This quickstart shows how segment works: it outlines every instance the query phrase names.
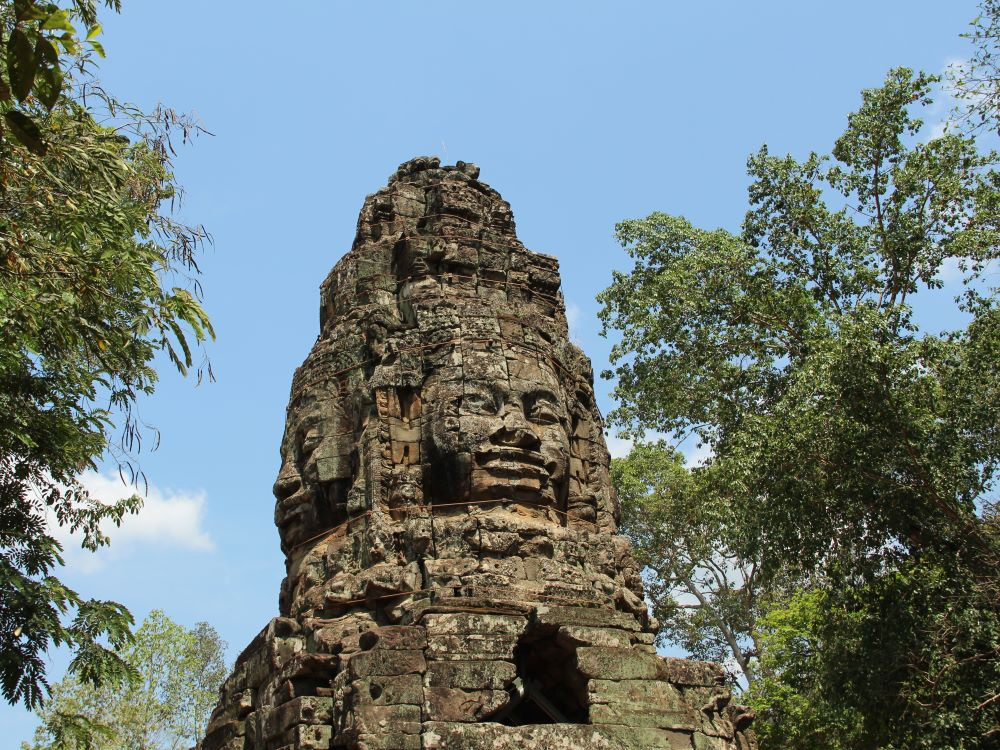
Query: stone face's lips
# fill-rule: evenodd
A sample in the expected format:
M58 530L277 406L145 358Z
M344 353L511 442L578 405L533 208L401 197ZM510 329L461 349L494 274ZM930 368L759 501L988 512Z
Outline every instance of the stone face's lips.
M550 474L545 465L545 458L534 452L517 449L502 449L476 454L479 468L493 475L500 476L517 484L520 479L532 485L545 484L550 478Z
M503 447L505 448L496 448L485 451L477 452L476 457L480 464L484 465L499 461L520 464L534 465L540 467L545 467L545 460L543 456L537 452L523 449Z
M301 517L307 513L310 505L313 501L313 496L311 492L305 491L301 491L281 501L278 507L277 522L280 528L285 528L292 525L301 519Z

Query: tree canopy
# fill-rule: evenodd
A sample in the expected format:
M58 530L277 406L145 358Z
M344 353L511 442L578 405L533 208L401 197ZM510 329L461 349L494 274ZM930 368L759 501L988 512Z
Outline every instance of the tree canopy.
M757 566L758 584L778 597L757 627L763 686L756 694L767 718L762 730L777 747L816 747L815 716L840 716L841 733L825 726L824 742L833 747L986 747L1000 735L1000 628L997 568L1000 552L992 501L1000 458L1000 312L991 279L1000 249L1000 185L996 153L980 151L974 139L956 133L925 139L918 110L929 104L936 78L897 68L878 89L867 90L829 156L774 156L765 146L748 160L750 206L741 234L696 228L682 218L659 214L618 224L618 238L636 262L631 274L618 273L601 297L604 329L621 333L611 352L619 406L610 419L633 436L652 430L680 437L693 434L711 448L710 489L728 509L722 538L737 560ZM922 329L914 315L914 298L943 288L945 274L959 279L947 330ZM790 696L808 696L813 714L791 706Z
M22 750L182 750L198 743L217 699L218 686L226 676L225 644L212 626L202 621L190 630L178 625L161 610L153 610L136 630L134 640L121 654L132 670L132 677L124 682L107 681L96 689L71 676L54 685L51 698L40 711L41 722L32 743L21 743Z
M734 681L752 685L756 679L757 631L755 624L762 598L756 561L742 558L728 541L730 512L726 498L712 490L710 471L688 471L680 453L661 442L635 445L627 457L612 459L611 474L622 508L622 531L632 539L638 564L647 571L646 597L651 601L653 614L660 623L660 646L673 641L694 657L728 664Z
M21 0L0 3L0 25L9 53L0 62L0 110L8 127L0 132L0 686L5 699L34 707L43 700L47 686L44 653L54 645L67 644L74 654L69 671L83 681L96 685L105 676L121 679L128 670L115 651L128 643L131 617L119 603L84 599L53 575L62 564L61 549L51 530L58 525L79 533L84 547L93 550L109 541L101 523L118 523L141 505L138 495L110 505L90 496L76 477L110 455L128 472L143 435L133 409L140 395L152 393L157 379L154 358L164 351L182 373L194 364L192 345L212 335L211 325L198 299L196 258L206 237L203 228L180 225L169 214L178 189L171 167L171 134L186 138L193 125L166 109L148 115L105 92L92 75L92 55L79 49L71 22L83 21L95 35L94 4L82 0L67 7ZM28 61L24 38L34 45Z

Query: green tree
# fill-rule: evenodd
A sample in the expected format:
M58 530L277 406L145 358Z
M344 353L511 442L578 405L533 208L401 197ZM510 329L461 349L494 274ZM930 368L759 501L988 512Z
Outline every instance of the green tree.
M180 750L194 745L203 733L216 700L218 688L226 674L224 655L226 646L213 627L203 622L188 630L172 621L161 611L154 609L136 631L134 640L122 655L133 671L133 677L123 683L106 682L96 689L70 676L53 687L52 697L40 712L41 722L32 743L21 743L22 750Z
M728 542L732 520L729 505L712 487L710 466L692 471L684 466L683 456L664 443L636 444L627 457L612 459L611 474L622 508L621 531L632 540L637 561L647 573L646 595L651 602L653 614L660 623L659 644L675 643L697 658L730 664L735 684L752 687L757 676L756 658L759 652L755 622L761 606L757 560L742 559Z
M981 13L970 23L971 29L965 36L973 44L973 54L968 60L952 67L948 72L954 93L963 103L959 114L972 131L985 127L1000 133L1000 0L983 0L979 6Z
M829 156L774 157L764 147L748 161L750 206L741 235L699 229L680 218L659 214L619 224L618 237L637 263L630 274L617 273L602 297L604 329L622 332L612 354L619 404L611 420L635 435L651 429L681 436L694 432L712 448L712 488L733 507L729 543L742 560L760 560L760 585L786 580L798 581L822 615L800 619L808 669L769 659L763 633L760 671L765 680L792 685L792 674L806 675L809 685L795 683L794 695L820 696L844 720L825 734L827 747L989 747L1000 734L1000 600L997 575L1000 544L988 511L1000 460L1000 311L988 275L1000 252L1000 184L994 153L981 153L972 139L954 133L923 142L915 110L928 103L935 78L896 69L881 88L866 91ZM940 289L944 272L962 275L952 312L968 322L943 333L920 330L911 307L917 293ZM786 714L772 703L763 728L775 747L810 747L788 724L766 728ZM770 606L773 613L795 604L794 593Z
M70 671L86 684L125 677L128 668L114 652L128 643L132 618L120 603L85 599L53 575L62 564L61 547L50 531L53 523L80 533L84 547L92 550L108 542L101 523L118 523L141 504L137 496L109 505L89 496L75 477L109 454L127 471L143 436L133 408L139 395L152 393L157 379L153 358L164 351L183 373L194 363L191 344L213 334L198 298L196 257L206 236L203 230L176 223L168 212L178 191L170 163L172 134L187 138L192 124L163 109L149 115L117 101L92 79L90 55L79 50L70 31L62 30L63 54L57 57L59 93L52 96L53 76L31 77L26 71L39 61L25 61L20 38L33 40L35 55L51 59L48 24L93 19L93 3L76 1L64 12L53 4L0 2L0 28L8 41L6 57L0 58L0 82L9 81L14 99L0 85L0 108L9 127L0 132L0 685L4 699L34 707L42 702L46 688L44 653L54 645L67 645L73 653ZM11 112L19 112L22 133L11 126ZM37 133L25 137L28 119Z
M69 8L60 7L59 3L34 0L14 0L0 5L6 52L0 65L0 112L3 116L0 132L36 154L44 155L48 146L37 116L38 105L50 111L58 101L68 82L60 54L75 55L82 51L74 21L85 23L87 46L103 57L103 47L96 38L102 31L97 21L96 0L73 0ZM120 10L120 0L106 0L107 6Z

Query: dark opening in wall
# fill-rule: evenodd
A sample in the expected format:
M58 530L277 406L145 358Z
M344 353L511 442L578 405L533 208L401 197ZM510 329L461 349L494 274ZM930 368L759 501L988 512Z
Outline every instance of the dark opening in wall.
M534 724L568 723L589 724L587 680L575 667L575 649L556 641L557 628L536 628L526 632L514 650L517 677L509 689L512 700L490 719L509 726Z

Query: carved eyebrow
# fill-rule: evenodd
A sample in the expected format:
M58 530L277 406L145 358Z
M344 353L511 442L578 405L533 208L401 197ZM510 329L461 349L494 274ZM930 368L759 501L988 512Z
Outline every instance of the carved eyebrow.
M540 399L544 399L559 403L560 399L554 392L543 388L535 389L525 394L524 398L528 400L532 400L536 401Z
M498 383L489 381L467 381L465 384L465 393L486 394L495 399L504 399L508 394L508 389Z

